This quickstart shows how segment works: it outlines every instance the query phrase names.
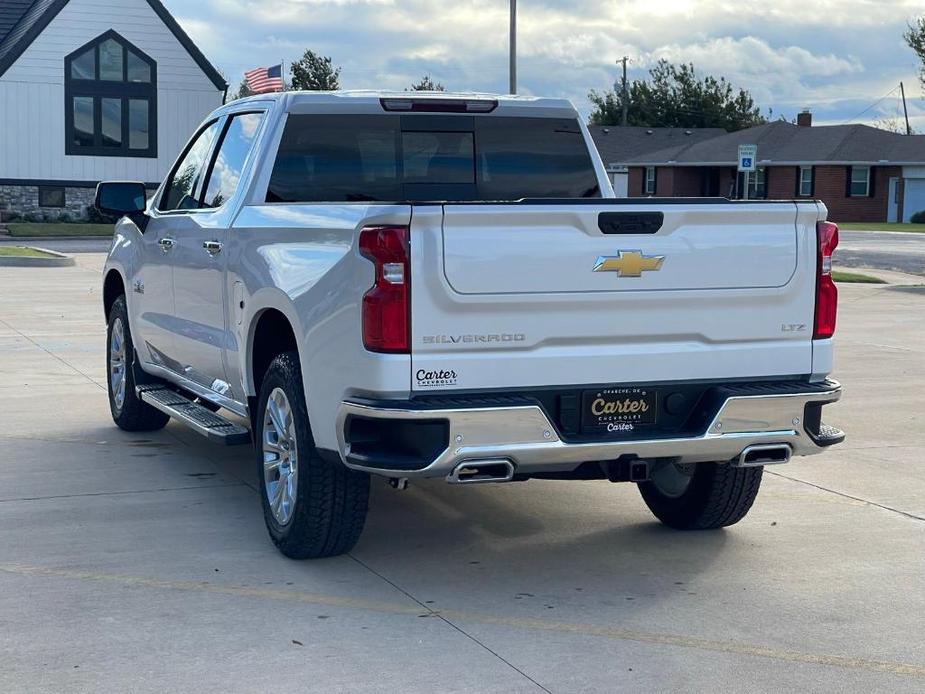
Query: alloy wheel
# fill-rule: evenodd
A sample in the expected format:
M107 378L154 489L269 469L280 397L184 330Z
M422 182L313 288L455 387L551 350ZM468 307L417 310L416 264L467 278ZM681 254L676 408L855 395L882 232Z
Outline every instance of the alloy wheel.
M262 445L263 453L265 493L275 520L281 525L287 524L292 518L297 497L298 467L298 455L292 408L285 392L280 388L274 388L267 401L263 419L263 430Z
M121 317L117 317L113 322L109 346L109 376L110 388L114 404L117 411L121 411L125 401L126 387L126 367L127 369L125 330Z

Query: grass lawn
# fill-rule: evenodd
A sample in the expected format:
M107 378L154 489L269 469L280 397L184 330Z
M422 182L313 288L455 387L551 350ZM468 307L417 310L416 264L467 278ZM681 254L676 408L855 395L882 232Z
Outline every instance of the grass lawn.
M6 223L12 237L56 237L91 236L112 237L114 225L108 224L56 223L11 223Z
M50 254L34 248L8 246L0 246L0 257L34 257L38 258L53 257L57 257Z
M841 271L832 271L833 280L837 283L851 283L874 284L886 284L886 282L878 278L858 273Z
M908 232L925 233L925 224L886 223L837 223L840 230L853 231L895 231Z

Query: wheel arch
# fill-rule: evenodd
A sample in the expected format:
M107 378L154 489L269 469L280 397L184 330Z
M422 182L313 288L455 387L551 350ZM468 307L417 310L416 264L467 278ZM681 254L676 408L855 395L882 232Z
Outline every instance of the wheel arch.
M103 287L103 299L104 315L108 322L111 309L117 298L121 295L126 295L126 291L124 278L118 270L114 269L110 269L105 276Z
M299 355L299 342L296 322L284 311L274 306L266 306L255 313L248 334L248 344L246 366L246 391L249 397L258 397L264 375L272 360L278 355L287 351L294 351Z

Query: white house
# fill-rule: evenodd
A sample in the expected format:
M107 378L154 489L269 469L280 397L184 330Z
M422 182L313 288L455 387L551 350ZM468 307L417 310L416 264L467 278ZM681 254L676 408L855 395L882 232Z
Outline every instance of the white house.
M72 217L84 217L98 181L107 179L144 181L153 185L162 179L189 136L205 115L223 102L228 86L223 78L197 48L159 0L0 0L0 213L7 218L14 214L54 220L65 213Z

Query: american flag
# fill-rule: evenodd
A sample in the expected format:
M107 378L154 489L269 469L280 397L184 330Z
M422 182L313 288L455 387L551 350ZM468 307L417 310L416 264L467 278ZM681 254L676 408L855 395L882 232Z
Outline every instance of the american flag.
M251 92L258 94L281 91L283 90L282 69L282 64L266 68L262 67L247 71L244 75L247 85Z

